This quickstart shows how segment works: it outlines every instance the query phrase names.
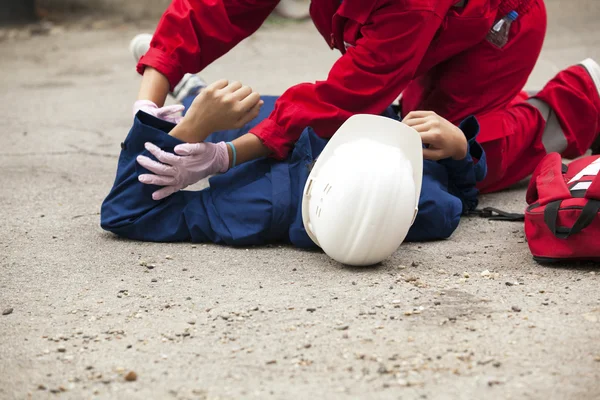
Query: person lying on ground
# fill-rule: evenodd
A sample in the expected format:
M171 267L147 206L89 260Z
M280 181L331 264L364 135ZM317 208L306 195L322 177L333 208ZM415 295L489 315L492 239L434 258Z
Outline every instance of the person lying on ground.
M401 94L401 115L418 110L430 110L457 125L468 116L476 115L481 127L479 141L487 153L489 174L477 186L484 192L497 191L508 187L529 176L547 153L556 152L567 158L575 158L590 150L600 153L600 67L593 59L587 59L562 71L539 92L530 97L523 89L538 59L545 38L547 22L544 0L312 0L310 10L312 20L329 47L342 53L324 80L298 84L283 93L270 115L233 143L236 147L238 164L263 156L282 160L287 156L306 127L311 126L319 137L330 138L342 123L354 114L380 114ZM257 30L278 4L278 0L248 0L243 2L227 0L174 0L167 9L136 68L143 76L138 98L162 106L168 91L180 87L185 73L198 73Z
M132 128L123 143L114 184L101 207L101 228L125 238L158 242L208 242L237 246L259 245L286 242L302 248L317 247L303 226L302 209L303 192L312 166L329 142L308 128L303 131L290 154L282 160L264 157L237 166L235 150L230 141L238 140L270 114L275 106L278 97L270 96L262 97L236 82L219 81L183 102L189 106L178 125L142 111L137 112ZM409 157L417 156L423 176L413 183L422 188L418 196L418 213L414 219L414 207L407 210L414 221L405 240L418 241L448 238L456 229L462 214L474 209L478 203L476 184L484 178L486 170L485 154L475 139L480 127L473 116L464 120L459 128L432 112L418 111L408 114L403 122L414 129L426 143L436 143L432 149L419 145ZM362 171L368 171L373 154L357 155L352 167ZM208 188L197 191L181 190L211 174ZM181 108L154 109L154 114L167 119L174 119L172 114ZM176 126L184 126L187 132L194 132L196 136L177 137ZM390 107L384 115L400 126L397 113ZM388 203L402 202L401 190L397 198L390 198ZM422 161L423 154L435 159ZM361 134L369 139L368 128Z

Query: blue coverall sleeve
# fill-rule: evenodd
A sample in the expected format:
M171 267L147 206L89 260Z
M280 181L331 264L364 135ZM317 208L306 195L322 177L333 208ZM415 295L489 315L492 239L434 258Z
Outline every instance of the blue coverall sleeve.
M287 230L292 222L288 164L265 159L256 160L232 169L228 173L211 178L209 182L211 187L201 191L180 191L160 201L153 200L151 194L160 187L139 183L138 175L149 172L137 163L136 158L139 154L154 158L144 147L144 142L152 142L164 151L173 152L174 147L182 142L167 133L175 126L143 113L138 113L133 126L122 146L115 182L101 209L101 224L102 228L123 237L137 240L167 242L179 241L210 242L232 245L255 245L278 241L287 240Z

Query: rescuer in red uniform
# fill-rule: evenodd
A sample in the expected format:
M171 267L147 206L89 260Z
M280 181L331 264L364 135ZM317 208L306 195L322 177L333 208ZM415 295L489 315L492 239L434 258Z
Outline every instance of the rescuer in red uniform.
M292 86L280 97L271 115L248 133L234 141L238 163L264 156L284 159L303 130L310 125L320 137L329 138L345 120L357 113L380 114L401 94L401 112L403 116L414 110L430 110L456 124L471 115L476 116L481 126L478 140L487 152L488 176L479 186L484 191L500 190L528 176L546 153L556 151L567 157L577 157L588 150L600 132L600 66L590 59L561 72L531 99L522 90L539 56L546 30L546 10L542 0L311 0L311 18L331 49L337 49L343 54L333 66L326 80ZM185 73L197 73L257 30L277 5L278 0L174 0L163 16L154 35L150 49L141 59L137 69L143 76L139 100L148 100L162 108L168 91L174 88ZM180 138L198 141L197 137L183 121L171 132ZM436 149L438 138L434 135L423 139L430 149ZM425 158L440 159L449 156L442 151L433 152Z

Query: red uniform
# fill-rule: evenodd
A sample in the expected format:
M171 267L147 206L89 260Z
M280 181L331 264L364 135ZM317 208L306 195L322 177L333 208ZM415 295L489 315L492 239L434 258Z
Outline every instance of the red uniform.
M476 115L481 123L480 142L488 154L488 176L482 185L485 191L501 189L527 176L546 152L540 145L545 123L539 111L527 102L520 93L538 58L545 34L546 16L543 0L374 0L311 0L311 17L330 47L339 49L343 54L331 69L327 80L293 86L281 96L272 114L252 131L273 153L275 158L284 158L305 127L310 125L320 137L330 137L347 118L358 113L380 114L402 93L402 115L414 110L431 110L457 124L469 115ZM160 21L148 53L139 61L138 72L149 65L165 75L174 87L185 73L197 73L259 28L277 4L277 0L174 0ZM508 44L500 49L488 42L485 37L496 21L511 11L517 11L520 17L512 24ZM585 138L591 144L598 130L596 125ZM568 128L563 126L569 146L573 147ZM600 109L600 101L594 107Z

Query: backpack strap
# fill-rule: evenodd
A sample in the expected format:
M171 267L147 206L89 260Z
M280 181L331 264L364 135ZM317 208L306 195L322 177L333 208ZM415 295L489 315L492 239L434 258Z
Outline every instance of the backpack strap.
M544 219L546 224L552 233L559 239L566 239L575 234L579 233L594 221L600 211L600 174L596 174L588 189L582 189L581 191L585 190L585 194L582 196L573 195L575 191L571 193L572 197L582 197L588 200L582 210L580 215L571 228L557 226L558 215L561 205L563 199L554 200L548 203L544 212Z
M542 160L536 169L529 184L526 197L528 204L537 203L542 206L554 201L567 199L572 197L568 187L563 176L565 170L560 154L556 153L550 153Z
M472 216L478 216L489 220L498 221L524 221L524 214L518 213L514 213L505 211L492 207L485 207L487 208L473 210L466 213L465 215Z
M560 239L566 239L575 234L579 233L594 221L600 210L600 200L589 200L583 208L579 217L571 228L561 227L557 227L557 220L560 207L562 200L558 200L550 203L546 206L544 213L544 221L554 236Z

